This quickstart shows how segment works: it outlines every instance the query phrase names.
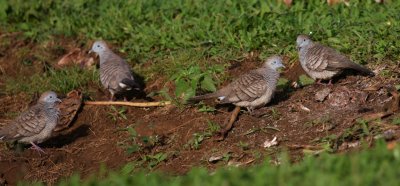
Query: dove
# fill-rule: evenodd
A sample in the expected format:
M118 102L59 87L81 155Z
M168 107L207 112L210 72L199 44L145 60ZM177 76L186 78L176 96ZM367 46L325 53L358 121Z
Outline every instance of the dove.
M353 62L348 58L334 49L323 45L317 42L313 42L307 35L299 35L296 42L301 66L308 75L319 83L322 80L329 80L329 84L331 84L331 78L341 73L345 69L352 69L360 72L366 75L372 76L376 75L372 71L358 64Z
M0 130L0 140L7 141L16 141L27 144L31 144L33 148L44 153L44 151L38 146L35 143L39 144L45 141L50 138L53 130L56 127L59 115L59 110L57 107L57 103L62 102L57 97L56 93L52 91L47 91L42 94L39 99L37 103L24 112L15 119L1 129Z
M117 94L123 94L133 89L139 91L141 90L141 87L132 74L130 67L125 60L113 52L107 45L104 41L96 41L93 45L91 50L88 52L93 52L97 53L100 59L100 79L102 84L111 94L111 101L114 100L114 96ZM125 101L126 99L125 95L124 97Z
M279 73L277 69L284 66L282 63L282 58L279 56L273 56L268 58L261 68L256 69L252 70L247 73L243 74L226 86L215 92L203 95L193 97L188 101L197 101L201 100L214 98L218 98L221 104L231 103L239 107L246 107L249 112L251 112L255 109L265 105L271 100L276 88L277 82L279 77Z

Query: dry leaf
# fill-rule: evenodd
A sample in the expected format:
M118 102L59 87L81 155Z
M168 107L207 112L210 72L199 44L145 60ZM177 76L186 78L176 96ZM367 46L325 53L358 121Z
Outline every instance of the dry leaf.
M54 130L55 131L60 131L65 129L69 127L76 115L82 104L82 94L79 90L74 90L68 93L66 98L62 99L62 101L58 106L60 110L60 115L57 126Z
M274 146L278 144L277 137L276 136L271 140L266 140L263 145L264 148L268 148Z
M91 57L85 52L79 48L75 48L70 52L65 55L59 60L57 64L59 67L63 67L71 65L78 65L82 68L90 69L95 63L93 57Z

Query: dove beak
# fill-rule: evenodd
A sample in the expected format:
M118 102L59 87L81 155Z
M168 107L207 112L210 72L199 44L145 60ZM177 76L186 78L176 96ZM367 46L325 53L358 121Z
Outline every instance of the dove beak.
M300 51L301 47L297 46L296 49L297 47L297 51Z
M57 98L56 101L57 103L61 103L62 101L61 100Z
M94 51L92 49L88 51L88 54L90 54Z

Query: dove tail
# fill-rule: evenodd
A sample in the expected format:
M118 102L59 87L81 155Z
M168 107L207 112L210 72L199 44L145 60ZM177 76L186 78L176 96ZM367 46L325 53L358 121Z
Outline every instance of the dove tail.
M189 99L188 101L190 102L194 102L203 100L208 99L219 97L221 96L219 92L218 91L216 92L203 95L195 96Z
M131 89L141 90L141 86L135 81L131 79L125 78L126 79L122 79L122 80L119 84L120 87L124 89L130 90Z
M375 73L370 70L367 68L355 63L352 64L355 64L351 66L351 68L360 72L366 75L371 76L375 76Z

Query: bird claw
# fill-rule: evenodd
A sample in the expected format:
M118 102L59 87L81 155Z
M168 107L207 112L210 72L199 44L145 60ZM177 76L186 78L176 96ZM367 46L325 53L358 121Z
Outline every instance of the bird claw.
M114 101L114 95L111 96L109 101L111 102Z
M29 149L32 149L38 151L40 153L46 154L46 152L41 148L32 142L30 144L33 146Z
M328 84L320 82L323 80L319 79L318 79L316 83L316 84L326 86L324 85L332 86L333 84L332 83L332 79L329 80Z
M222 129L216 133L215 137L215 141L223 141L225 138L229 130L223 129Z

